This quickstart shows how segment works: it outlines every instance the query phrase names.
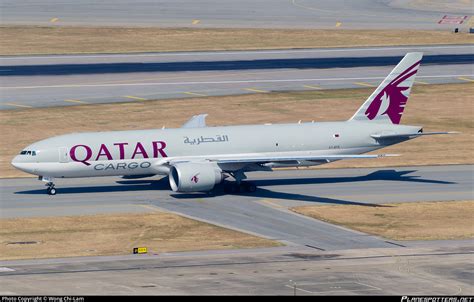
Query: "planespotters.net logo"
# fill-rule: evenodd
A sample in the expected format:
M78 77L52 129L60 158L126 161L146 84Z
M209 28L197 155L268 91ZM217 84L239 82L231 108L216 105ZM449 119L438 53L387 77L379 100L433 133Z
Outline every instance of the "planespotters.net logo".
M438 297L440 296L435 297L423 296L424 297L417 296L411 297L413 296L404 296L401 298L401 302L474 302L474 301L473 297L464 296L448 297Z

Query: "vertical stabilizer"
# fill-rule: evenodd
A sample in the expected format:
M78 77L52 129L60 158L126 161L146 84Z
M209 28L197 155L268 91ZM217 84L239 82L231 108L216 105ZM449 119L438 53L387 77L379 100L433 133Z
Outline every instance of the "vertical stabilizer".
M385 123L399 124L410 93L417 72L420 65L423 54L420 52L408 53L399 63L383 81L354 115L350 120L365 121L371 121Z

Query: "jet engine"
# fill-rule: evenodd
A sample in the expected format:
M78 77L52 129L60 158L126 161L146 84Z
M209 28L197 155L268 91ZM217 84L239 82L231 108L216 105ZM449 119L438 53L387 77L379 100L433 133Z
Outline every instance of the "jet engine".
M176 192L203 192L212 190L216 184L219 184L224 178L221 170L217 166L210 163L196 163L187 162L183 163L179 163L175 164L170 167L169 180L172 190Z

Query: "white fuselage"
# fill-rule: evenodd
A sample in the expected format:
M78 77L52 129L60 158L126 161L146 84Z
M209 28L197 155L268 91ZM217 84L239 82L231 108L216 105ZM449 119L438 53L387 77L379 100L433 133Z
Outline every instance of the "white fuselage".
M186 160L205 160L210 156L249 155L247 154L272 155L310 151L327 155L362 154L399 142L400 140L382 144L370 136L377 133L416 133L421 127L352 121L345 122L332 122L262 125L164 129L83 133L77 133L59 136L37 142L24 149L25 154L16 156L12 162L15 167L29 173L42 176L64 178L82 177L160 174L167 174L168 170L164 159ZM275 164L271 167L282 166L308 166L321 164L326 162L291 161L293 162Z

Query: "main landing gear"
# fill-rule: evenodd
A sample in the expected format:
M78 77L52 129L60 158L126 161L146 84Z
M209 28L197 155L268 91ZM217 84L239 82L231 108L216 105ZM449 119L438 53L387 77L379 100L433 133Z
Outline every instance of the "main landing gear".
M55 187L55 185L53 181L54 179L51 177L39 176L39 178L38 179L46 183L47 190L46 190L48 195L56 195L57 191Z
M248 182L240 182L240 184L236 182L232 182L224 185L224 192L227 193L238 193L251 192L249 193L255 192L257 188L255 184Z
M247 178L245 174L241 171L236 171L229 174L237 181L230 183L228 183L224 184L224 192L229 193L238 193L251 192L249 193L255 192L257 188L256 185L250 182L242 181Z

